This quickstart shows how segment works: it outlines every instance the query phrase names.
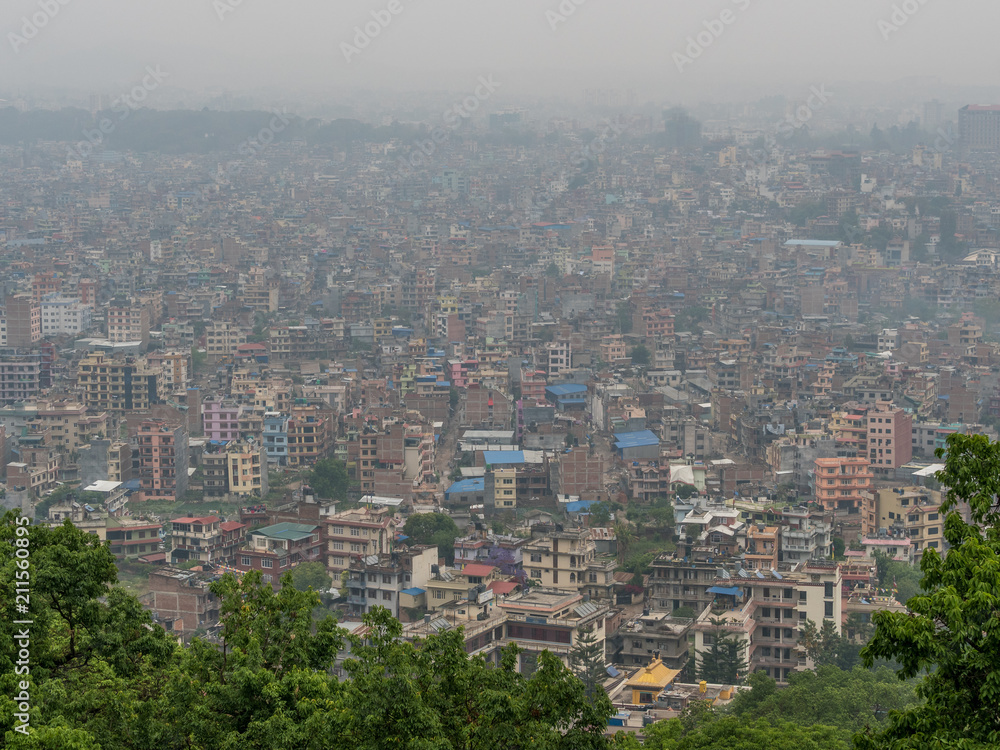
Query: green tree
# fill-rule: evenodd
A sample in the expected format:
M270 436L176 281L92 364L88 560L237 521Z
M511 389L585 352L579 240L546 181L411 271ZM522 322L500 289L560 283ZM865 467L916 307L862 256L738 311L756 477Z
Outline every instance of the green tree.
M936 549L925 549L921 562L923 591L907 601L909 612L881 612L874 614L875 634L863 653L866 665L871 665L877 658L897 660L902 679L924 675L916 690L925 703L891 715L888 728L858 738L860 748L995 748L1000 740L1000 626L1000 506L1000 445L983 436L954 433L936 454L946 462L936 477L948 490L940 511L944 516L944 536L951 548L943 557ZM963 507L971 515L971 524L963 518Z
M403 532L413 544L437 546L439 554L450 564L454 561L454 541L461 534L452 517L444 513L427 513L410 516L404 525Z
M807 619L800 630L799 649L818 666L836 666L847 671L859 664L861 647L837 631L833 622L825 619L819 629L814 621Z
M291 570L293 586L299 591L306 591L310 589L317 592L326 592L332 584L332 578L327 572L325 565L321 562L315 561L301 563Z
M350 481L345 464L338 459L329 458L318 461L311 470L309 476L309 484L319 497L337 500L346 500L350 485Z
M588 629L581 632L569 655L570 667L575 675L584 683L586 695L589 699L593 699L599 692L603 693L603 681L608 677L605 659L604 644L598 641L592 629Z
M747 673L747 662L745 656L745 645L742 639L726 630L725 622L718 618L712 618L711 642L708 649L697 652L697 673L700 679L714 684L736 685L741 684Z
M630 355L633 364L641 366L648 366L651 360L651 354L648 348L643 344L637 344L631 351Z
M191 347L191 354L192 368L193 372L198 373L204 369L207 361L207 353L199 348L196 345Z
M590 517L591 525L595 527L605 527L611 522L611 512L606 503L601 502L590 505Z

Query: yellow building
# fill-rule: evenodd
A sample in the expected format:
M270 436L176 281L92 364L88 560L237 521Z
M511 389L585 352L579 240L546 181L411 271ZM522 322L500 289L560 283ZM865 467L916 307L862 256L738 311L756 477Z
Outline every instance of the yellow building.
M161 403L164 391L163 380L163 367L151 366L142 358L130 357L119 359L110 359L102 352L94 352L81 359L78 369L77 385L83 396L85 405L93 412L112 411L147 411L152 404Z
M516 510L516 481L517 471L513 468L493 469L494 485L494 505L497 510Z
M234 495L247 496L254 494L262 497L268 493L267 459L263 445L252 440L243 442L235 442L227 446L227 471L229 483L229 493Z
M669 688L680 673L680 670L671 669L665 666L660 658L656 658L647 666L636 671L628 681L626 689L631 691L631 701L633 705L646 705L654 703L659 695Z

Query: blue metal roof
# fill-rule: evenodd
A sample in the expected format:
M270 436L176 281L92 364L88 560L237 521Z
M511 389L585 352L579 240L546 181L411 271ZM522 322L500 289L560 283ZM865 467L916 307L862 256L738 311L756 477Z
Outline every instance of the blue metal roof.
M473 492L480 492L485 490L485 481L484 477L478 477L476 478L465 479L457 481L445 490L445 494L451 494Z
M639 431L618 433L615 434L616 441L615 445L618 450L627 448L640 447L654 445L659 445L659 438L650 430Z
M407 594L413 596L417 596L426 592L424 589L416 587L412 587L407 589L403 589L401 593Z
M484 460L487 465L520 464L525 463L524 451L484 451Z
M563 384L561 385L547 386L545 390L549 393L556 397L565 396L572 394L577 394L586 392L587 388L585 385L575 384Z
M726 587L714 586L707 589L708 593L718 594L732 596L736 596L740 595L741 591L738 587Z

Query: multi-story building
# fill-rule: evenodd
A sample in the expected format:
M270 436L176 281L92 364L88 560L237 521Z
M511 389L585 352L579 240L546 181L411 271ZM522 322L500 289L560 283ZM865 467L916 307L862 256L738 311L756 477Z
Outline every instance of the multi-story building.
M168 532L171 549L168 557L172 565L195 561L202 563L217 563L231 560L236 551L243 546L247 525L235 521L223 522L218 516L186 517L171 520Z
M40 306L41 316L42 336L71 335L78 334L92 329L92 308L75 299L51 295L41 300Z
M42 336L42 328L41 307L30 294L16 294L6 297L4 315L6 330L6 345L13 347L30 347L40 341Z
M572 367L572 348L569 340L546 342L543 352L545 356L544 362L544 366L546 374L549 379L558 378Z
M323 544L321 538L322 527L319 525L283 522L273 525L252 530L248 544L236 553L233 566L242 571L261 570L264 583L269 583L277 589L280 585L280 578L299 563L321 561Z
M333 412L329 407L313 405L297 405L292 407L287 423L288 447L288 466L308 466L329 455L333 441L333 430L332 426Z
M404 591L411 597L420 597L425 591L418 593L416 589L424 590L432 576L432 568L438 564L438 549L434 546L418 546L389 554L365 556L351 560L346 584L348 589L347 601L350 613L357 615L364 614L379 606L386 608L399 620L402 608L406 606Z
M669 669L682 670L689 663L691 627L694 619L673 617L665 612L657 611L648 611L635 619L623 624L608 642L608 655L617 665L632 666L646 664L657 655Z
M707 590L716 585L716 577L719 564L709 552L698 552L686 559L673 553L660 554L651 564L652 572L650 578L651 600L656 609L669 613L681 608L689 609L699 614L715 600L715 595Z
M0 353L0 402L9 403L28 400L37 396L41 390L42 374L42 364L41 357L37 354L20 354L9 351Z
M160 534L162 530L162 524L156 523L154 524L146 524L115 526L108 525L105 532L105 540L109 542L111 553L118 559L125 559L138 556L157 553L160 549L161 541Z
M148 346L150 335L150 320L148 308L131 300L118 299L111 302L107 309L107 327L108 339L114 343L135 342L142 342L143 347Z
M133 472L140 482L142 500L175 500L181 498L188 488L188 437L184 426L169 424L163 420L149 419L139 423L136 439L137 449L133 457Z
M263 426L263 441L268 461L283 466L287 465L288 453L288 433L287 426L288 418L280 412L269 412L264 413Z
M163 386L166 393L174 393L186 390L190 383L190 376L192 372L191 357L190 352L176 351L150 353L146 358L149 365L163 367Z
M92 439L103 437L109 433L109 421L107 413L90 414L82 403L64 400L60 401L44 400L38 402L34 416L29 425L42 429L48 429L51 442L61 450L70 453L75 452L78 448L91 442Z
M874 408L867 413L867 446L869 462L873 471L885 474L891 472L910 461L912 457L912 419L910 415L890 403L878 402Z
M817 458L814 463L814 500L827 510L854 513L860 512L864 500L863 493L872 491L874 475L866 458L857 458L840 457L836 458Z
M984 151L995 152L1000 151L1000 105L967 105L959 110L958 130L961 148L966 152Z
M365 509L347 510L328 517L324 520L324 529L326 565L329 572L338 577L342 571L348 569L351 561L359 559L364 556L390 554L394 538L395 523L388 509Z
M246 343L246 332L233 323L216 321L210 324L206 330L206 353L208 362L214 364L225 358L234 356L239 346Z
M102 352L94 352L81 359L78 369L77 382L87 408L96 411L148 411L152 405L163 402L163 367L151 366L142 358L129 357L110 359Z
M202 404L202 426L204 436L210 440L226 443L240 438L239 421L241 407L237 402L226 399L213 401L207 401Z
M244 440L231 442L226 445L228 494L242 497L257 496L263 498L268 492L267 456L262 443L251 438Z
M535 585L547 588L578 591L595 599L611 599L617 562L609 556L598 556L595 543L588 529L565 529L537 524L533 529L532 540L522 546L522 559L525 570Z
M590 634L603 649L606 639L605 620L609 612L607 604L590 600L585 595L557 589L533 587L524 593L507 598L496 605L504 614L505 638L507 643L516 642L522 650L518 657L519 672L532 673L540 653L547 650L568 665L570 654L584 633Z
M209 589L207 582L201 580L196 573L168 566L155 569L150 573L148 598L145 602L153 617L154 621L158 623L168 632L185 637L197 630L216 624L219 618L219 600Z

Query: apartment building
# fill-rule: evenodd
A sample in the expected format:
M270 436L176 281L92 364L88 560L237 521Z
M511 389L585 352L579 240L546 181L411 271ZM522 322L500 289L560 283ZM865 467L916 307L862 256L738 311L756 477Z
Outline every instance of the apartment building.
M647 611L640 616L623 624L608 641L607 652L609 657L614 663L628 667L647 664L658 654L664 665L671 669L681 671L688 664L690 656L690 641L694 619L674 617L664 611Z
M912 419L909 414L887 402L877 402L874 408L867 413L867 447L870 466L876 473L887 474L912 460Z
M327 570L334 576L339 576L342 571L348 569L352 559L359 559L364 556L389 554L392 550L395 530L395 522L388 509L373 509L366 508L348 510L327 517L324 522L325 553Z
M203 435L210 440L226 443L240 438L239 421L242 406L235 401L224 399L207 401L202 404L202 423Z
M466 565L460 570L434 565L424 587L426 591L426 607L431 610L440 610L453 602L466 599L473 600L478 599L478 594L472 591L485 591L493 584L503 580L500 568L491 565L472 563Z
M172 565L195 561L202 563L218 563L230 560L237 550L243 545L248 526L238 522L224 522L217 516L192 517L186 516L171 520L167 531L170 545L169 560Z
M252 496L263 498L268 492L268 480L267 459L263 444L259 441L250 438L231 442L226 446L228 494L245 498Z
M47 430L53 445L58 446L60 450L70 453L77 451L80 447L89 443L93 439L107 435L109 431L109 421L107 413L90 414L82 403L68 400L57 401L46 399L38 402L33 418L27 423L31 430Z
M107 331L108 339L114 343L141 342L143 347L148 346L150 337L150 316L148 307L131 300L117 299L111 302L107 309Z
M348 589L347 603L351 614L360 615L370 612L376 606L386 607L398 620L410 600L426 602L426 584L432 577L432 569L438 566L438 549L434 546L417 546L388 554L364 556L350 561L346 585Z
M205 337L206 342L205 349L208 362L214 364L225 358L234 356L238 347L246 342L246 332L233 323L224 321L215 321L206 328Z
M862 493L871 492L873 487L874 475L866 458L836 457L838 458L817 458L814 463L814 500L827 510L857 513L861 511L864 499Z
M314 405L297 405L292 407L287 423L288 466L308 466L329 455L332 448L333 436L333 411L327 407Z
M147 362L154 367L161 367L163 371L163 387L168 394L186 390L190 384L190 377L192 372L191 357L190 352L174 351L154 352L147 355Z
M109 542L110 550L115 557L120 560L156 553L160 550L162 523L115 526L111 526L109 520L109 525L105 531L105 540Z
M30 294L15 294L7 297L5 301L4 316L6 331L6 345L12 347L22 347L29 348L41 340L42 334L42 324L41 307Z
M603 648L606 639L605 620L610 612L607 604L589 599L586 595L543 587L533 587L521 594L506 598L495 605L504 615L504 632L506 643L517 643L522 650L518 657L518 670L529 675L534 671L540 653L547 650L568 665L570 654L584 633L590 634Z
M669 613L681 608L691 609L698 615L715 600L715 595L707 590L715 586L719 564L712 555L702 552L697 552L686 559L673 553L665 553L658 556L651 564L652 570L649 581L651 600L656 609Z
M306 524L287 522L283 522L269 526L255 529L250 532L248 543L236 552L233 561L234 568L243 571L260 570L262 575L263 582L271 584L275 589L280 588L280 578L298 564L305 562L322 561L322 526L318 524Z
M568 340L560 340L546 343L543 350L544 358L544 368L547 378L551 381L558 378L572 368L572 346Z
M288 418L280 412L269 411L264 413L263 422L263 442L268 461L284 467L287 463L288 455L288 433L287 426Z
M184 426L169 424L163 420L150 419L140 422L135 440L137 448L133 456L133 473L140 480L141 500L176 500L182 498L187 490L188 482L188 437Z
M40 305L42 336L73 335L85 332L92 328L92 308L75 299L56 295L50 295L41 300Z
M567 529L539 524L532 528L532 540L522 546L522 563L529 577L536 585L551 589L572 590L578 591L595 599L612 600L615 572L618 562L609 556L599 556L596 551L596 543L592 538L589 529Z
M111 359L102 352L93 352L81 359L78 368L77 385L87 408L93 411L148 411L152 405L162 402L164 392L162 367L149 365L144 358L128 357Z
M34 398L40 393L42 385L42 365L41 358L36 354L18 354L11 352L0 354L0 402L9 404Z

